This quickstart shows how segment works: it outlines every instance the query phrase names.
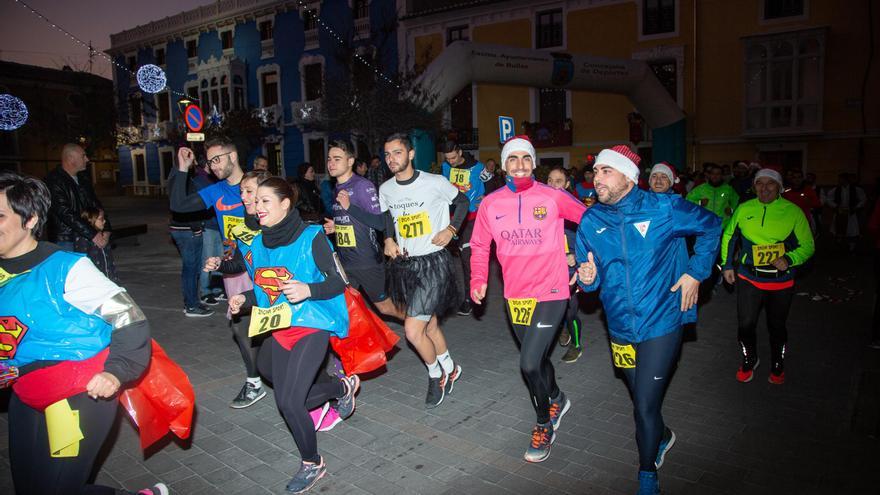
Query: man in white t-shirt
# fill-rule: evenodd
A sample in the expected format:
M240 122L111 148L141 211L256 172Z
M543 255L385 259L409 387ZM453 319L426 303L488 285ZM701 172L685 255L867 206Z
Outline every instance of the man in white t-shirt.
M461 366L455 364L449 354L444 336L439 325L438 317L457 307L462 298L455 279L451 257L444 247L455 237L467 214L469 201L458 189L442 176L415 170L412 161L415 154L409 136L399 133L389 137L384 145L385 160L394 176L381 185L379 192L380 208L386 215L386 229L385 252L391 259L388 265L388 288L392 301L407 314L404 323L406 337L426 364L429 375L429 384L425 407L432 408L438 406L446 395L452 392L454 383L461 375ZM450 220L450 204L454 207Z

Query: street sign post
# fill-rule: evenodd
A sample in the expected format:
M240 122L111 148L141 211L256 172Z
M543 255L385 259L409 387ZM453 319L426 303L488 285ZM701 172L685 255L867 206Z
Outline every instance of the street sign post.
M514 121L512 117L500 116L498 117L499 127L499 134L500 142L503 143L512 137L513 137L515 128Z
M184 111L184 120L185 124L190 131L197 134L202 128L204 124L204 116L202 111L197 105L191 104L186 107Z

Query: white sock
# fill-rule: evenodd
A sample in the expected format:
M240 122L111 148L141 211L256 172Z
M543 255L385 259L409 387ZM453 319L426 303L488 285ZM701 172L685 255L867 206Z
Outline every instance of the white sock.
M452 373L454 369L454 363L449 354L448 350L442 354L437 355L437 358L443 370L447 375Z
M260 388L262 384L261 379L260 377L247 377L246 381L251 384L256 388Z
M428 369L429 377L432 378L440 378L442 375L442 369L437 360L433 363L425 363Z

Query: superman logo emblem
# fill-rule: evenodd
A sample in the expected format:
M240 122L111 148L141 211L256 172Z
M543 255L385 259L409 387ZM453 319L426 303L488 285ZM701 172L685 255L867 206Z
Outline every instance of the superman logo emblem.
M284 267L266 267L257 269L254 274L254 285L258 286L265 292L269 299L270 305L272 305L282 293L283 282L293 280L293 275Z
M17 317L12 316L8 317L0 317L0 360L10 359L14 357L18 346L28 329Z

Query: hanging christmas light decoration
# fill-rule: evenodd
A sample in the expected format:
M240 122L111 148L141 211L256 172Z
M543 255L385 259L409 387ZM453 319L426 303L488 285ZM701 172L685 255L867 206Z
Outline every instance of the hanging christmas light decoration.
M138 84L142 91L154 94L160 92L165 88L167 80L164 70L157 66L152 64L147 64L140 67L137 72L137 78Z
M0 94L0 129L7 131L15 130L24 125L28 118L28 111L26 105L21 99L9 94Z

